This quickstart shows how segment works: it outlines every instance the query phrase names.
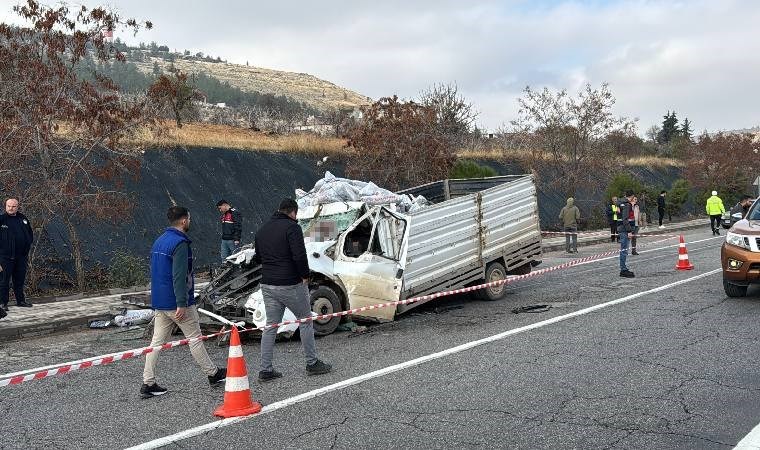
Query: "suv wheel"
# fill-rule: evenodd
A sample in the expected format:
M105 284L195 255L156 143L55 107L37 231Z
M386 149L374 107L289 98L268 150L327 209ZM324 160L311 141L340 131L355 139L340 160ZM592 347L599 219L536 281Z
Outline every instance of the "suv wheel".
M734 284L724 279L723 284L724 290L727 296L732 297L742 297L746 296L748 286L745 286Z

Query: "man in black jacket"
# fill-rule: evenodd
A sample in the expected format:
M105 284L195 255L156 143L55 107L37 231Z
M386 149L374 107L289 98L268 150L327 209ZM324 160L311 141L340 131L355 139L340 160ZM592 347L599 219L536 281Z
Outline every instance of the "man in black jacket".
M658 197L657 201L659 221L659 228L664 228L663 221L663 220L665 213L665 203L666 191L663 190Z
M629 190L625 192L625 197L618 205L620 217L617 231L619 236L620 248L619 262L620 268L620 277L635 278L634 273L627 268L626 261L628 252L629 240L634 231L635 215L632 203L631 203L634 198L634 193Z
M229 204L230 203L223 199L217 203L217 207L222 214L221 219L221 245L220 249L222 262L236 250L240 245L242 230L242 214L236 209Z
M297 203L291 199L284 199L273 217L259 229L255 237L255 252L254 261L262 265L261 287L266 311L267 326L281 322L286 307L299 318L311 317L310 296L308 286L310 270L302 231L296 220L298 207ZM299 324L300 337L306 359L306 367L308 375L317 375L330 372L331 366L319 360L317 356L312 320ZM263 382L273 380L282 376L280 372L274 370L272 360L277 327L270 327L263 332L261 343L261 366L258 378Z
M24 307L32 307L31 303L26 302L23 289L27 270L27 259L33 240L33 231L28 219L19 210L19 201L15 198L8 198L5 202L5 211L0 217L0 308L7 312L8 306L10 285L12 281L17 306Z

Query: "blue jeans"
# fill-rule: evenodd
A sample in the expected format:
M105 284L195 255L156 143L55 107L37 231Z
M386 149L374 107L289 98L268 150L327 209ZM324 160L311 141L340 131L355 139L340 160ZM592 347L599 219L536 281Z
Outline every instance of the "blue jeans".
M221 257L222 261L223 261L234 252L237 248L237 246L233 240L222 240L220 249L221 251Z
M618 229L618 231L620 242L620 253L619 258L620 266L620 270L623 271L629 270L626 265L626 260L628 252L629 239L628 234L626 231Z

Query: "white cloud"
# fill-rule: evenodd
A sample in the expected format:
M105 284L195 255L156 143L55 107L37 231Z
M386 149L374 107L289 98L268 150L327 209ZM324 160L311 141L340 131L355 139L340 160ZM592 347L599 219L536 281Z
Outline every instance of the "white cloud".
M474 2L443 0L367 2L345 1L317 2L227 2L121 0L112 3L126 15L152 19L157 28L139 35L138 40L163 42L171 48L199 51L241 63L310 73L373 97L395 94L408 98L436 82L455 82L481 112L480 123L490 130L515 117L516 99L525 85L576 89L586 82L608 82L617 98L616 110L622 115L641 118L640 132L659 121L666 110L677 110L679 117L688 116L698 130L732 129L760 124L760 92L756 86L760 68L760 40L756 31L760 18L760 2L749 0L699 0L675 2L638 0L600 1L496 1ZM1 19L15 1L0 0Z

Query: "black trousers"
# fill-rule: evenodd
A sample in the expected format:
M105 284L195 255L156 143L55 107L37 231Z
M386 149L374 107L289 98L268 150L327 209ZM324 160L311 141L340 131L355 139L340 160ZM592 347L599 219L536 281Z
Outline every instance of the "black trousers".
M658 208L659 224L661 226L662 226L665 213L665 209L663 208Z
M0 260L0 264L3 269L0 273L0 304L7 306L9 301L9 296L10 284L13 283L13 289L17 304L25 303L25 298L23 290L27 271L27 257L16 259L4 259Z
M719 215L710 215L710 218L711 228L714 232L719 229L721 223L721 219L722 215L718 214Z
M609 223L611 235L610 234L611 242L619 242L618 229L617 231L619 221L614 221L616 222L611 222Z

